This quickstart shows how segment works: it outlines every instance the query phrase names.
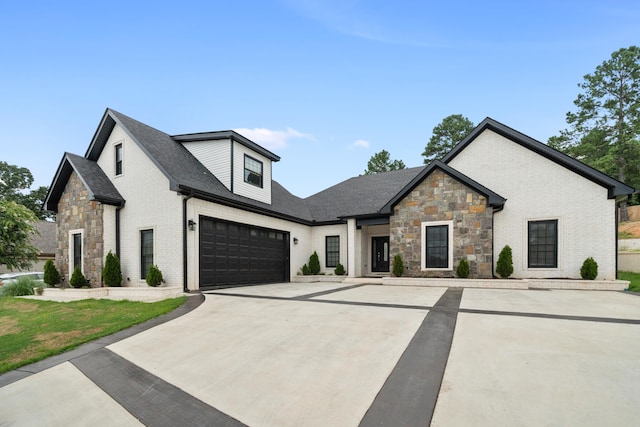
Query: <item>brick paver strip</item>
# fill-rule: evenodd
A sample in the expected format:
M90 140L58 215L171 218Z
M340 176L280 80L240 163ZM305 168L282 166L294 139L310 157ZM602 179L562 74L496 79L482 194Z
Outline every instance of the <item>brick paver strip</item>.
M246 427L246 425L201 401L171 384L159 378L107 349L104 348L72 360L71 363L84 373L87 377L145 425L162 427L187 426L203 426Z
M408 426L429 425L434 411L451 346L459 307L463 290L459 288L449 288L429 312L362 420L359 426Z

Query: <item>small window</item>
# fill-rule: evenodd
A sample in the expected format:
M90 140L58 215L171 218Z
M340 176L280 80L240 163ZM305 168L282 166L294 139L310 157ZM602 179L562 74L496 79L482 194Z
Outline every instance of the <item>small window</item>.
M154 255L153 246L154 246L153 239L153 230L140 230L141 246L141 278L146 279L147 274L151 265L153 265L154 260L153 259Z
M118 143L115 147L115 175L121 175L122 173L123 159L123 145Z
M263 186L263 163L247 155L244 155L244 181L248 183L256 186L262 188Z
M339 262L340 258L340 236L326 236L326 267L336 267Z
M79 266L81 270L82 268L82 233L74 233L73 236L73 262L72 266L75 270L75 266Z
M557 268L558 262L558 220L545 220L543 221L528 221L528 268Z

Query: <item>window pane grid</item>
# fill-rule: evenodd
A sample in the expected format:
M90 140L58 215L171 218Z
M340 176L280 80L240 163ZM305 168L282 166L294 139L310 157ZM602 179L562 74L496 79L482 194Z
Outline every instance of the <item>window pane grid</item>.
M544 221L532 221L528 223L528 267L533 268L557 268L557 249L558 245L557 232L557 220L548 220Z
M141 238L141 278L145 280L150 267L153 263L153 230L143 230L140 232Z
M245 154L244 161L244 181L257 186L262 187L263 183L263 163L246 155Z
M426 268L448 268L448 225L441 225L437 226L426 226Z
M326 267L336 267L339 262L340 254L340 240L339 236L326 236Z

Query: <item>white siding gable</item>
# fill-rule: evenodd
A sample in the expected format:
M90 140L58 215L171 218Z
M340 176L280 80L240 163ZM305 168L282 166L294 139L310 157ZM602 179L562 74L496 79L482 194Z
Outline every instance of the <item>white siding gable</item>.
M271 160L264 156L257 153L241 144L234 142L233 149L234 156L233 173L233 193L266 203L271 205L271 181L272 177L271 164ZM244 166L245 154L263 163L263 183L262 188L244 181Z
M514 277L557 278L580 278L580 268L586 257L593 257L599 265L598 279L615 279L615 201L609 199L605 188L542 156L490 130L485 130L452 160L449 165L507 199L503 211L494 214L494 267L503 246L510 245L513 251ZM527 227L528 221L549 220L558 220L558 267L546 269L528 267L528 234Z
M227 189L232 190L231 173L231 143L230 139L221 139L223 140L205 141L196 141L183 143L184 147L197 159L219 180L224 184Z

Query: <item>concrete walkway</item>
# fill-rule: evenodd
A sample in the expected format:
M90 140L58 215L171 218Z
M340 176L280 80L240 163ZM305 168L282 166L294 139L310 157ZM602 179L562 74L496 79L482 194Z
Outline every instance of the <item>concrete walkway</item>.
M579 425L637 425L640 414L640 296L618 292L458 289L370 285L363 283L289 283L220 290L189 298L187 304L171 315L97 341L69 352L0 376L0 425L94 425L352 426Z

